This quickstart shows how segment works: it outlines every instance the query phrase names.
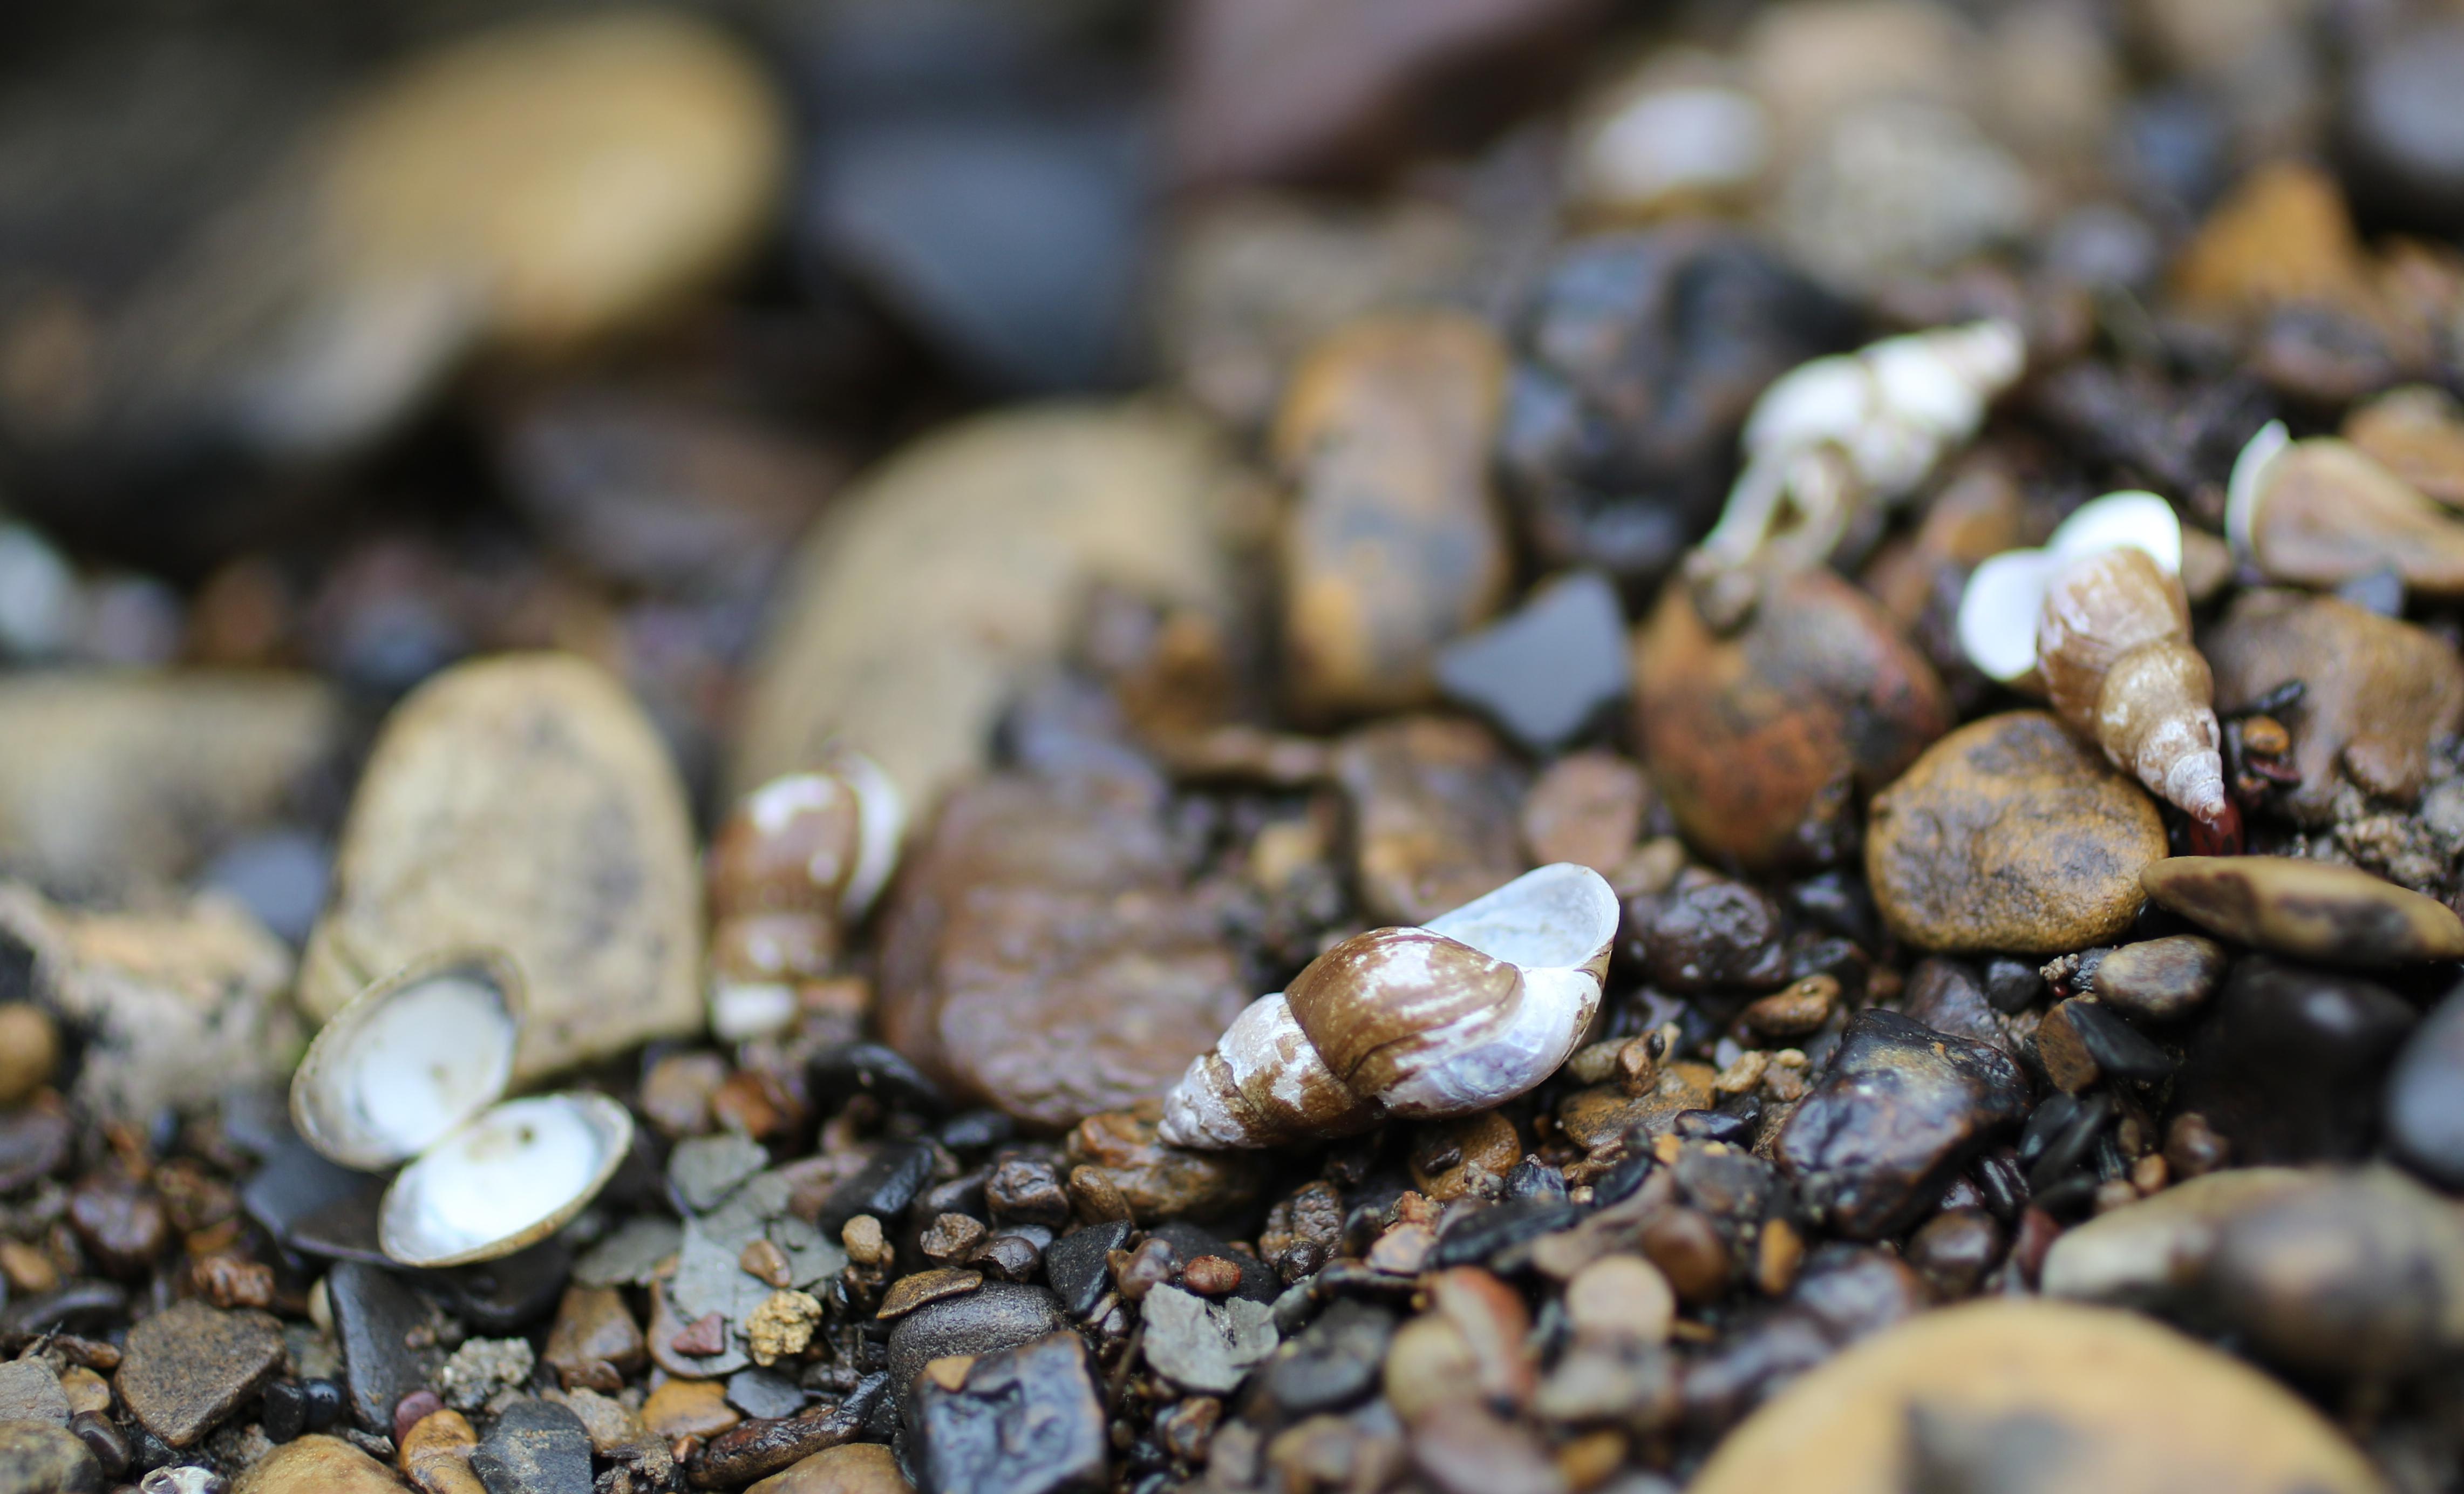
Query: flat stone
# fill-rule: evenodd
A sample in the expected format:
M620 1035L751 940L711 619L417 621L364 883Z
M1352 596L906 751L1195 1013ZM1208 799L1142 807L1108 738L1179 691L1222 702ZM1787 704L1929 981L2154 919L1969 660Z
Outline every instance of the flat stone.
M190 1447L234 1410L282 1365L285 1350L278 1323L261 1312L221 1311L190 1299L148 1317L132 1329L114 1382L119 1395L146 1429L174 1448Z
M2382 1082L2416 1020L2412 1005L2370 980L2259 956L2241 958L2192 1037L2176 1088L2175 1110L2197 1112L2231 1143L2232 1161L2239 1165L2356 1159L2367 1153L2378 1127Z
M568 1392L550 1391L545 1397L573 1411L585 1426L595 1452L604 1458L617 1449L636 1444L649 1434L643 1417L613 1397L585 1388L577 1388Z
M2141 876L2149 897L2224 938L2299 958L2352 968L2382 968L2415 962L2464 957L2464 920L2442 903L2351 867L2277 856L2185 857L2151 862Z
M1397 1328L1395 1313L1376 1305L1347 1298L1331 1303L1280 1351L1269 1357L1259 1372L1261 1393L1280 1413L1296 1417L1318 1412L1338 1410L1364 1400L1377 1389L1382 1363Z
M976 1358L956 1391L931 1379L918 1384L906 1402L905 1420L923 1494L1039 1494L1102 1479L1108 1457L1103 1402L1084 1343L1074 1332L1061 1331Z
M889 1338L889 1395L900 1404L925 1365L934 1359L956 1355L985 1355L1015 1347L1070 1326L1054 1295L1041 1286L987 1282L971 1293L924 1305L897 1320Z
M1237 1297L1215 1303L1170 1285L1155 1285L1139 1303L1146 1327L1144 1353L1156 1369L1188 1390L1220 1394L1235 1391L1252 1369L1271 1354L1279 1339L1270 1307Z
M574 655L506 654L458 666L429 680L394 709L361 778L337 852L335 892L302 956L297 1000L315 1017L329 1018L368 984L444 946L500 950L522 974L526 1018L515 1064L515 1084L654 1039L699 1030L705 1019L699 988L701 890L685 793L667 749L623 683Z
M2154 802L2047 713L2012 712L1971 723L1942 738L1873 802L1866 833L1864 865L1881 913L1895 934L1925 949L2052 955L2111 941L2130 925L2144 901L2139 873L2166 854L2165 831Z
M1418 926L1488 892L1529 868L1516 820L1523 778L1490 732L1474 721L1434 716L1392 718L1347 736L1337 749L1334 771L1354 816L1354 869L1368 918L1385 924Z
M641 1369L646 1357L646 1341L621 1292L613 1287L573 1286L565 1291L540 1357L558 1371L568 1387L613 1371L618 1376ZM598 1389L612 1390L619 1387L602 1385Z
M1895 1233L1931 1206L1943 1187L1978 1147L2025 1117L2029 1108L2028 1083L2009 1057L1982 1044L1940 1034L1899 1014L1877 1008L1861 1013L1845 1029L1829 1066L1789 1117L1773 1148L1773 1159L1796 1182L1807 1204L1833 1228L1853 1238L1873 1239Z
M574 1280L580 1285L595 1287L649 1285L661 1263L678 1252L682 1240L681 1226L672 1220L654 1216L641 1216L627 1221L616 1231L591 1247L574 1263Z
M0 1421L0 1488L31 1494L101 1494L109 1485L99 1461L83 1440L62 1427L33 1421Z
M428 1327L431 1316L426 1305L391 1270L357 1262L336 1263L325 1280L347 1382L353 1417L364 1431L392 1435L394 1409L401 1398L428 1383L434 1362L432 1351L411 1349L407 1340L414 1330Z
M582 1419L569 1408L544 1400L519 1399L506 1407L473 1457L472 1465L490 1494L590 1494L593 1477L591 1439Z
M2294 1371L2373 1379L2407 1376L2452 1358L2464 1345L2464 1220L2451 1201L2390 1167L2375 1166L2327 1175L2255 1202L2223 1222L2209 1268L2204 1306L2263 1360Z
M894 1220L919 1193L933 1171L933 1153L931 1147L894 1142L881 1146L855 1175L832 1190L815 1219L822 1232L834 1237L857 1215L868 1215L884 1221Z
M1632 692L1632 678L1625 617L1614 586L1601 573L1586 570L1540 583L1519 608L1483 629L1450 643L1437 655L1436 675L1448 698L1483 713L1528 751L1546 752L1573 739Z
M1909 1466L1944 1467L1976 1486L2003 1486L2013 1479L2059 1494L2194 1487L2315 1489L2323 1494L2381 1494L2385 1483L2359 1451L2303 1400L2241 1363L2132 1312L2040 1301L1996 1299L1928 1312L1850 1349L1788 1386L1721 1442L1691 1486L1702 1494L1760 1494L1772 1489L1818 1488L1837 1494L1892 1494L1906 1487Z
M847 1443L806 1457L788 1468L750 1486L745 1494L908 1494L910 1487L891 1448L883 1443Z
M2452 990L2412 1031L2398 1054L2385 1092L2384 1121L2388 1146L2400 1160L2431 1182L2452 1192L2464 1191L2464 989Z
M668 1176L688 1207L698 1214L717 1205L739 1183L767 1166L770 1159L767 1151L748 1138L733 1131L680 1141L670 1154Z
M0 1422L38 1422L65 1428L73 1412L59 1376L40 1358L33 1358L0 1364Z
M725 1388L715 1381L670 1379L651 1392L642 1407L642 1418L650 1431L667 1441L686 1437L708 1438L734 1426L743 1419L738 1411L727 1403Z
M726 1383L726 1399L749 1417L759 1419L775 1419L793 1416L804 1407L804 1394L791 1379L773 1371L750 1367L732 1375Z
M402 1494L402 1485L383 1464L347 1441L331 1436L308 1435L278 1447L249 1467L232 1487L232 1494Z
M838 1406L818 1406L794 1417L750 1420L710 1440L693 1461L691 1477L698 1487L725 1487L744 1483L781 1471L816 1453L849 1441L866 1428L873 1395L861 1391Z
M1563 756L1543 770L1526 796L1519 813L1525 846L1533 860L1541 864L1573 861L1610 877L1634 851L1656 796L1639 765L1618 754L1592 749Z
M2124 945L2106 954L2094 971L2091 989L2099 1000L2129 1018L2151 1022L2183 1021L2200 1009L2216 989L2230 961L2226 950L2214 941L2187 934Z
M2284 1167L2232 1168L2177 1183L2150 1197L2097 1216L2060 1234L2044 1258L2038 1284L2043 1295L2143 1308L2179 1307L2202 1302L2206 1274L2223 1226L2238 1213L2309 1181L2308 1174Z
M1104 1292L1111 1286L1107 1257L1111 1251L1125 1247L1133 1225L1126 1219L1089 1225L1055 1241L1044 1253L1045 1276L1052 1290L1071 1314L1082 1316L1091 1310Z
M936 1302L976 1290L983 1285L984 1278L979 1271L940 1268L912 1273L896 1281L886 1295L875 1316L885 1320L902 1316L928 1303Z

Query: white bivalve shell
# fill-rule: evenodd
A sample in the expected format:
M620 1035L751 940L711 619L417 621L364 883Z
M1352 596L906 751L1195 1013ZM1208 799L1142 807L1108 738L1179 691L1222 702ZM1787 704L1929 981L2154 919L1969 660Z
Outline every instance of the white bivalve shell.
M1972 573L1961 599L1955 628L1962 649L1978 670L2001 684L2019 683L2036 668L2039 625L2054 580L2074 560L2123 546L2144 550L2165 575L2179 576L2182 552L2181 525L2170 504L2154 493L2123 490L2083 504L2057 527L2041 549L2006 551L1987 559Z
M499 1258L537 1242L570 1220L602 1188L630 1148L633 1123L621 1103L590 1093L559 1093L501 1103L523 1023L519 981L508 961L490 954L441 957L381 982L357 998L319 1033L292 1080L290 1106L296 1130L320 1154L351 1168L375 1172L407 1161L380 1204L379 1243L388 1257L407 1266L435 1267Z
M1485 1110L1537 1087L1563 1064L1595 1016L1621 910L1606 881L1588 868L1562 863L1537 869L1419 928L1380 929L1344 940L1303 970L1287 991L1264 997L1243 1011L1212 1051L1196 1061L1166 1100L1161 1134L1171 1144L1200 1148L1260 1147L1356 1132L1388 1116L1428 1118Z

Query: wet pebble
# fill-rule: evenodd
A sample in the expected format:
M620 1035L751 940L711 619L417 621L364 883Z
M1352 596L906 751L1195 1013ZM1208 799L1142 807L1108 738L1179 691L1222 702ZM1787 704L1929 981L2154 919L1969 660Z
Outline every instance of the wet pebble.
M731 1132L681 1141L670 1154L668 1175L688 1208L696 1213L707 1212L727 1197L737 1184L768 1166L769 1153L744 1135Z
M0 1108L12 1109L22 1104L50 1080L59 1056L59 1037L55 1021L40 1007L26 1001L0 1002Z
M728 1404L724 1387L715 1381L671 1379L650 1392L642 1408L642 1418L649 1430L668 1441L686 1437L709 1438L735 1426L742 1419L741 1414Z
M1044 1252L1045 1273L1051 1289L1070 1314L1081 1316L1089 1312L1111 1285L1108 1263L1109 1253L1125 1247L1133 1227L1127 1219L1090 1224L1059 1239Z
M521 1399L505 1408L472 1458L472 1466L490 1494L587 1494L592 1487L592 1447L587 1428L569 1408L544 1400Z
M1215 1303L1168 1285L1158 1285L1140 1300L1145 1325L1144 1352L1156 1369L1185 1388L1200 1392L1228 1393L1238 1388L1251 1369L1272 1352L1279 1339L1270 1307L1240 1297Z
M984 1351L952 1374L929 1374L908 1397L905 1416L919 1489L925 1494L974 1494L987 1490L1043 1490L1101 1480L1108 1458L1104 1406L1083 1341L1075 1333L1058 1331L1009 1347Z
M2464 920L2444 904L2354 868L2279 856L2184 857L2152 862L2141 873L2149 897L2226 939L2295 957L2352 968L2378 968L2428 960L2464 958Z
M2223 1226L2238 1214L2291 1189L2307 1185L2308 1175L2287 1167L2236 1168L2181 1181L2145 1199L2097 1216L2060 1234L2045 1256L2039 1274L2039 1288L2046 1295L2144 1308L2184 1308L2201 1304L2207 1270Z
M2224 1323L2247 1338L2261 1357L2287 1368L2384 1381L2422 1371L2464 1349L2464 1220L2449 1201L2390 1168L2376 1167L2318 1178L2262 1198L2223 1220L2207 1275L2206 1304Z
M2205 1125L2227 1141L2235 1165L2358 1158L2365 1153L2377 1129L2379 1086L2416 1019L2412 1007L2384 987L2363 978L2254 956L2238 962L2190 1043L2176 1092L2176 1108L2201 1116Z
M1865 866L1881 913L1896 934L1925 948L2054 954L2109 941L2128 927L2144 901L2139 873L2167 851L2163 823L2151 799L2043 712L2013 712L1971 723L1938 741L1873 803L1865 846Z
M485 1487L470 1464L480 1440L467 1417L457 1411L439 1410L418 1419L399 1440L396 1463L425 1494L484 1494Z
M305 1436L279 1448L249 1467L233 1487L232 1494L401 1494L402 1485L384 1466L353 1444L330 1436Z
M148 1431L175 1449L191 1446L245 1401L282 1363L285 1351L280 1329L273 1318L253 1311L220 1311L191 1300L151 1315L133 1328L114 1383L121 1398Z
M1040 1286L987 1282L976 1290L952 1299L930 1303L898 1319L889 1340L890 1396L901 1401L927 1362L954 1355L989 1355L1066 1329L1069 1323L1052 1293Z
M423 1352L407 1347L410 1334L429 1326L429 1311L417 1296L389 1270L357 1262L338 1263L326 1277L327 1291L355 1418L364 1430L391 1434L397 1402L428 1382L430 1366Z
M890 1447L879 1443L849 1443L812 1454L787 1468L749 1486L746 1494L909 1494L910 1487Z
M1448 644L1436 657L1436 679L1449 699L1484 714L1529 752L1547 752L1574 739L1629 693L1632 684L1624 612L1614 586L1596 571L1578 571L1539 583L1518 608L1489 626Z
M582 1385L611 1394L622 1386L622 1377L641 1368L648 1352L645 1339L621 1292L613 1287L573 1286L565 1291L540 1357L558 1373L566 1390Z
M1380 1367L1397 1326L1393 1312L1376 1305L1348 1298L1331 1304L1295 1338L1291 1339L1261 1368L1260 1393L1283 1414L1294 1417L1342 1409L1367 1397L1377 1386Z
M861 1390L839 1406L822 1407L787 1418L748 1421L711 1439L692 1462L692 1479L697 1486L720 1488L774 1474L813 1454L848 1441L862 1431L877 1393Z
M1261 1184L1261 1167L1254 1153L1202 1152L1163 1145L1151 1109L1089 1116L1070 1132L1067 1144L1070 1189L1083 1216L1101 1217L1089 1204L1101 1200L1127 1208L1136 1220L1148 1222L1177 1216L1212 1218L1254 1198Z
M2099 1000L2133 1020L2161 1023L2184 1020L2198 1011L2214 992L2230 960L2224 948L2212 940L2186 934L2124 945L2106 954L2094 971L2091 988Z
M1687 868L1665 893L1628 899L1622 929L1628 954L1639 956L1647 978L1664 990L1683 994L1772 987L1783 983L1789 974L1780 910L1770 898L1749 885L1700 868Z
M1521 778L1493 736L1475 722L1424 715L1389 719L1345 737L1336 753L1335 771L1354 816L1354 868L1368 916L1382 923L1417 927L1501 886L1528 868L1517 822Z

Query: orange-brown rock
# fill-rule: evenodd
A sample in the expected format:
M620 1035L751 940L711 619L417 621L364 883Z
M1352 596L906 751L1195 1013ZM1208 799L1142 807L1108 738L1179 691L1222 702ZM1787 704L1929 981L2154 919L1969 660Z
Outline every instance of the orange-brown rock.
M1237 1151L1199 1152L1165 1145L1157 1137L1159 1108L1151 1105L1135 1110L1089 1116L1070 1131L1065 1147L1071 1193L1082 1216L1089 1216L1089 1197L1118 1198L1140 1224L1169 1218L1205 1218L1228 1212L1255 1198L1262 1185L1262 1170L1255 1154Z
M1758 605L1735 635L1721 638L1706 627L1683 586L1668 587L1637 646L1639 728L1647 767L1689 841L1705 853L1755 871L1835 860L1852 825L1856 801L1887 783L1952 723L1950 704L1933 669L1896 632L1876 603L1830 571L1818 568L1766 580Z
M2285 159L2254 170L2219 204L2174 263L2171 287L2185 307L2196 314L2229 320L2262 315L2284 305L2305 305L2367 311L2373 304L2368 259L2335 178L2315 165Z

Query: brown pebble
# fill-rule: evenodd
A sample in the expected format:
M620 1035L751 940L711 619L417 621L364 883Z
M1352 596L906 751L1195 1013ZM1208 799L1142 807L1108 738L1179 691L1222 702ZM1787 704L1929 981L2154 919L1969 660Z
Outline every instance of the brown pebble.
M2209 1123L2205 1116L2193 1110L2176 1114L2167 1129L2163 1154L2170 1172L2184 1178L2200 1177L2226 1166L2231 1159L2231 1142Z
M1519 1407L1527 1403L1536 1385L1537 1366L1529 1344L1530 1317L1522 1296L1492 1273L1477 1267L1456 1267L1435 1273L1425 1284L1432 1308L1457 1329L1471 1351L1479 1394L1498 1403Z
M1353 877L1369 919L1391 925L1420 925L1493 890L1529 868L1516 816L1522 794L1521 773L1492 732L1469 719L1419 715L1389 719L1345 736L1336 752L1334 772L1353 813Z
M943 1268L918 1272L900 1279L890 1287L876 1315L878 1319L886 1321L899 1317L926 1304L974 1291L982 1285L982 1273L971 1270Z
M2153 862L2142 872L2145 890L2156 902L2226 938L2269 951L2331 965L2368 968L2464 957L2464 920L2444 904L2354 868L2288 857L2251 855L2228 857L2183 856Z
M675 1139L702 1134L712 1127L711 1101L729 1072L727 1062L715 1052L685 1052L666 1055L653 1064L642 1082L638 1101L639 1110L667 1136Z
M583 1386L611 1394L622 1387L623 1377L642 1368L647 1354L646 1340L619 1288L569 1286L562 1296L541 1357L556 1370L565 1390Z
M987 1228L981 1221L964 1214L944 1213L937 1216L920 1237L919 1243L922 1254L937 1264L946 1265L963 1258L987 1237Z
M684 1437L707 1438L734 1427L743 1419L741 1414L726 1402L724 1386L716 1381L670 1379L649 1394L640 1412L646 1427L665 1440Z
M1544 770L1526 795L1518 814L1521 828L1530 858L1541 865L1571 861L1610 876L1634 850L1655 798L1640 764L1609 751L1583 751L1563 757Z
M107 1413L113 1404L113 1394L107 1381L92 1370L82 1365L71 1364L60 1371L58 1378L73 1416L85 1413Z
M1751 1031L1766 1038L1782 1039L1805 1036L1820 1029L1837 1005L1841 989L1837 978L1826 973L1805 978L1781 991L1753 1001L1741 1013L1741 1021Z
M1681 1300L1691 1306L1715 1301L1727 1288L1734 1266L1727 1245L1711 1220L1697 1210L1680 1207L1665 1211L1645 1225L1640 1241L1643 1254L1664 1273Z
M1381 1371L1384 1392L1397 1414L1410 1423L1440 1407L1463 1403L1478 1395L1476 1357L1464 1334L1446 1316L1429 1311L1405 1323L1391 1341Z
M15 1240L0 1241L0 1275L5 1275L9 1287L15 1293L39 1294L54 1290L59 1284L58 1268L48 1255L33 1245Z
M272 1307L275 1300L275 1278L271 1267L231 1255L216 1254L196 1259L191 1264L191 1276L200 1294L219 1308L245 1307L263 1309Z
M2043 1015L2035 1033L2037 1054L2049 1079L2062 1091L2077 1094L2095 1085L2101 1073L2077 1026L2071 1020L2071 1008L2078 998L2057 1003Z
M12 1108L25 1102L51 1080L59 1056L58 1027L49 1013L29 1001L0 1002L0 1108Z
M757 1238L745 1246L739 1257L739 1264L744 1271L775 1288L783 1289L792 1285L792 1266L785 1254L777 1244L765 1238Z
M1676 1300L1673 1288L1659 1268L1640 1256L1613 1253L1581 1268L1568 1281L1563 1299L1568 1320L1578 1336L1656 1344L1665 1342L1675 1316Z
M2230 961L2225 948L2212 939L2184 934L2126 944L2108 953L2093 975L2094 995L2124 1016L2154 1022L2177 1022L2196 1012L2213 993Z
M1415 1133L1408 1164L1415 1187L1435 1201L1447 1202L1473 1193L1493 1197L1505 1175L1522 1156L1521 1144L1512 1121L1494 1110L1454 1119L1424 1124Z
M384 1465L351 1443L331 1436L307 1435L276 1448L248 1467L231 1486L232 1494L400 1494L401 1484Z
M114 1171L102 1171L80 1179L70 1195L68 1215L80 1240L106 1272L127 1280L147 1274L168 1237L168 1224L161 1199L151 1189Z
M1032 1241L1018 1235L999 1235L984 1241L965 1258L964 1265L981 1271L990 1279L1006 1282L1029 1282L1035 1279L1042 1261L1042 1252Z
M1242 1268L1235 1263L1219 1256L1203 1255L1189 1262L1182 1269L1180 1285L1189 1291L1207 1297L1224 1296L1239 1288L1242 1279Z
M1780 1296L1793 1285L1806 1251L1803 1237L1786 1218L1774 1216L1765 1221L1755 1244L1755 1285L1766 1296Z
M702 1316L672 1336L670 1347L678 1354L694 1357L707 1357L721 1352L727 1346L726 1322L724 1316L716 1311Z
M1116 1249L1107 1253L1108 1269L1116 1287L1125 1301L1139 1302L1155 1287L1169 1283L1172 1274L1174 1256L1170 1241L1158 1237L1149 1237L1133 1249Z
M1397 1276L1415 1276L1426 1266L1436 1247L1436 1231L1426 1224L1404 1222L1391 1227L1378 1237L1367 1252L1366 1261L1371 1269Z
M852 1440L863 1429L864 1420L841 1407L818 1407L792 1417L750 1420L709 1440L691 1461L690 1478L700 1489L736 1487L784 1469L819 1451Z
M1142 1223L1168 1218L1210 1218L1253 1200L1263 1185L1263 1166L1256 1154L1235 1152L1200 1152L1163 1145L1158 1136L1159 1108L1149 1104L1135 1110L1111 1111L1087 1117L1067 1137L1064 1153L1070 1166L1068 1188L1082 1217L1097 1223L1108 1218L1131 1218ZM1124 1214L1089 1213L1117 1207L1127 1210Z
M401 1443L418 1423L444 1408L441 1396L434 1390L421 1389L406 1395L396 1403L392 1415L392 1434L397 1443Z
M1991 1216L1979 1208L1950 1209L1935 1216L1912 1236L1907 1246L1907 1261L1944 1299L1953 1300L1970 1295L2000 1258L2004 1241L2001 1228Z
M910 1494L911 1486L900 1470L891 1447L879 1442L852 1442L817 1452L748 1487L744 1494Z

